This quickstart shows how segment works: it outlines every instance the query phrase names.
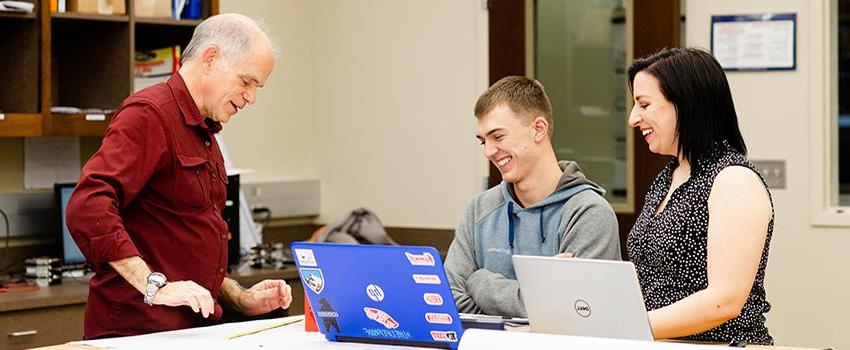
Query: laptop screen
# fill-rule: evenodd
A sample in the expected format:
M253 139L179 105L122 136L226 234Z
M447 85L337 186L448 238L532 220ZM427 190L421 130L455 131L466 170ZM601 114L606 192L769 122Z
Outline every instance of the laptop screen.
M292 248L303 284L319 329L329 340L451 348L456 348L463 331L439 254L434 248L428 247L300 243L293 243Z

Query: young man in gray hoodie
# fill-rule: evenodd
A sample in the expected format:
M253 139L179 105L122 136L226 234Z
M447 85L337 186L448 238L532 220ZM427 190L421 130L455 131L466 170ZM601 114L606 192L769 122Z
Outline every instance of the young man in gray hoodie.
M446 271L459 312L524 317L526 313L511 260L512 254L621 260L616 216L609 204L603 197L604 190L583 175L577 163L570 161L557 161L551 142L553 122L550 102L539 82L523 77L513 76L501 79L482 94L475 107L477 122L477 136L484 148L484 156L498 167L503 179L501 184L477 195L469 204L460 222L446 258Z

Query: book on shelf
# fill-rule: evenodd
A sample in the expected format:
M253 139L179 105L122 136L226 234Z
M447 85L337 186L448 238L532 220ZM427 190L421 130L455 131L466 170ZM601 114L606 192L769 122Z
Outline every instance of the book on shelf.
M138 91L147 87L163 82L167 81L170 76L178 70L181 50L179 46L172 46L163 48L136 52L134 64L134 91Z

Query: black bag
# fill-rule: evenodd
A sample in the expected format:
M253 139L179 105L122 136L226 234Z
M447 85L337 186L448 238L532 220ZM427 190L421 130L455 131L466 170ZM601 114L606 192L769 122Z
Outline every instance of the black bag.
M378 217L368 210L364 208L359 208L352 211L348 216L343 219L326 226L324 230L316 236L316 242L356 244L398 245L386 232Z

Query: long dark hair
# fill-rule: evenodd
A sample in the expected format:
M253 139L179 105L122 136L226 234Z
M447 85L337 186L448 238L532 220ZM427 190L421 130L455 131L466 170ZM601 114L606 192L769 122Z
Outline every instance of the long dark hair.
M692 163L717 143L725 140L734 149L746 156L746 145L740 132L733 100L727 79L720 65L712 55L704 50L693 48L665 48L652 55L634 60L628 70L630 92L633 92L633 85L636 74L643 71L652 75L659 81L662 94L675 106L677 114L678 153Z

